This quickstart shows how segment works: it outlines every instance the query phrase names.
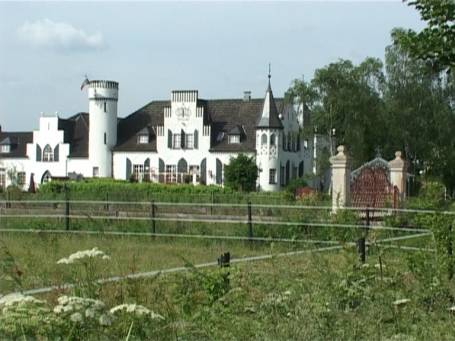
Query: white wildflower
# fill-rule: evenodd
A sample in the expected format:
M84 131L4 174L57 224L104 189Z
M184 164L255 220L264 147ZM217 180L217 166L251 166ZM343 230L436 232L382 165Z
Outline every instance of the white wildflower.
M448 311L452 313L455 313L455 306L451 306L453 307L448 308Z
M43 302L31 296L26 296L20 293L12 293L14 294L9 294L4 296L0 298L0 306L4 305L5 306L9 306L22 303L29 302L37 303L41 303Z
M147 308L141 305L133 304L122 304L111 308L110 313L115 315L115 313L119 312L124 311L128 313L132 313L138 316L148 315L151 319L163 319L164 321L164 317L160 315L155 313Z
M289 290L285 291L283 294L286 296L287 296L291 295L291 291Z
M53 310L55 312L53 313L59 314L65 311L64 310L65 307L61 305L56 305L58 306L55 306Z
M382 267L384 270L385 266L383 263L382 265L378 263L376 265L375 263L375 268L380 269Z
M99 257L104 260L108 260L111 258L110 257L96 247L94 247L94 248L90 250L78 251L77 252L72 254L68 257L67 258L63 258L57 261L57 264L72 264L76 262L85 258L92 258Z
M70 317L71 321L76 322L82 322L83 317L82 317L81 313L77 312L75 313L73 313Z
M403 299L399 299L393 302L393 305L396 306L396 307L405 305L410 302L410 299L406 299L407 298Z
M105 314L104 314L100 316L98 320L100 325L105 326L110 326L112 323L112 319L109 315Z
M90 308L88 308L85 312L85 316L88 318L94 318L96 313L96 311L94 309Z

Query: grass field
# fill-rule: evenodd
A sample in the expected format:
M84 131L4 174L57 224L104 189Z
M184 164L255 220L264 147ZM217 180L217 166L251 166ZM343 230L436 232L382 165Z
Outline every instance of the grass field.
M345 247L339 250L304 254L288 257L273 257L268 260L235 264L228 268L190 269L186 272L159 275L144 279L126 280L95 287L94 295L110 307L126 302L140 304L163 316L164 320L151 326L142 321L124 323L119 319L114 329L103 329L86 323L78 325L73 323L58 331L40 331L46 339L60 334L66 339L92 339L125 338L129 335L133 339L181 339L190 340L239 339L284 340L291 339L314 340L342 339L357 340L373 339L380 340L449 340L455 337L453 329L454 317L448 309L454 304L455 288L438 270L437 257L434 253L371 248L365 265L360 265L355 248ZM206 241L142 237L96 236L46 234L2 233L2 261L10 256L21 273L20 282L24 288L71 282L85 277L83 268L77 265L56 264L57 260L79 250L89 249L96 246L110 256L111 260L100 260L93 263L94 278L105 277L213 261L222 253L228 251L236 258L253 255L276 253L296 249L288 244L255 243L254 248L245 242L204 240ZM64 292L57 291L39 296L53 306ZM8 334L0 328L0 335L28 336L27 322L23 322L24 327L14 329L17 333ZM1 293L13 289L14 283L3 276ZM16 326L23 321L15 315ZM38 333L37 328L29 333Z

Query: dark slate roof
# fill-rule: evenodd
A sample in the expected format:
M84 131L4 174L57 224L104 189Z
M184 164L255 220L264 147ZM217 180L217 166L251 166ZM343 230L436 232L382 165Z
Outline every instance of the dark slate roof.
M198 99L198 106L204 106L204 124L211 124L211 151L222 152L255 152L256 122L263 109L264 99L252 99L247 102L242 99L231 99L209 100ZM116 151L147 151L156 152L156 134L151 130L150 139L148 144L137 144L137 137L144 127L151 127L162 126L164 123L164 108L171 105L170 101L153 101L123 119L119 120L117 146L113 149ZM239 129L241 137L241 144L228 144L228 135L232 129ZM284 106L283 99L275 99L276 107L277 112L282 111ZM222 139L216 139L223 133Z
M270 79L267 87L266 94L263 107L261 111L261 115L257 118L257 128L269 128L282 129L283 127L282 123L279 117L279 112L276 105L273 95L272 89L271 88Z
M0 153L0 158L26 158L26 147L27 143L32 143L33 137L33 132L4 132L0 131L0 141L9 140L10 142L10 153Z
M59 118L58 125L58 129L64 131L64 142L70 144L70 152L69 157L74 158L88 158L89 128L89 113L79 113L67 119Z
M137 144L137 136L142 133L144 128L149 127L164 125L164 107L170 107L170 101L153 101L125 118L119 120L118 124L117 145L114 149L116 151L149 151L156 152L156 136L153 129L149 128L150 135L149 135L149 144Z

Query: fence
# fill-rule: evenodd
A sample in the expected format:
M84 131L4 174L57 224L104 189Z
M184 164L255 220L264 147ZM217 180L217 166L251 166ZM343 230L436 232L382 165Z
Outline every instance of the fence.
M298 244L333 245L343 243L355 243L358 247L361 260L365 261L367 251L369 234L374 233L374 238L384 241L405 241L431 235L431 231L424 227L387 225L387 217L393 217L399 214L411 213L411 210L356 208L347 208L340 217L333 216L329 207L325 206L284 205L243 203L179 203L159 201L111 201L67 200L0 200L0 227L2 231L44 231L80 233L95 233L133 235L148 235L156 237L244 240L252 242L278 242ZM435 213L431 211L418 211L418 213ZM378 217L385 221L380 223ZM450 215L455 212L445 212Z

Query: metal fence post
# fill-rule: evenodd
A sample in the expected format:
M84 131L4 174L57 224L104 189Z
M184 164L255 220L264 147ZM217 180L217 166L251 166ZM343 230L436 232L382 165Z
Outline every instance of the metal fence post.
M452 223L450 223L448 227L449 231L448 230L447 243L448 265L448 277L450 281L452 279L454 274L453 263L453 241L452 234L453 232L452 227Z
M222 254L221 254L219 258L217 260L219 266L222 267L229 267L230 265L230 252L226 252Z
M156 223L155 218L156 214L155 209L155 203L153 199L151 202L151 214L152 230L151 232L154 236L156 233Z
M253 233L252 215L251 201L248 201L247 207L248 217L248 237L252 243Z
M69 200L68 189L66 185L65 185L64 189L65 193L65 229L68 230L70 229L70 224L69 217L70 211Z
M366 221L365 225L364 234L357 242L358 251L360 256L360 261L363 263L367 262L366 261L366 239L368 231L370 224L370 210L368 206L366 209Z
M211 191L211 200L210 211L210 215L213 215L213 211L214 197L214 193L215 192Z

